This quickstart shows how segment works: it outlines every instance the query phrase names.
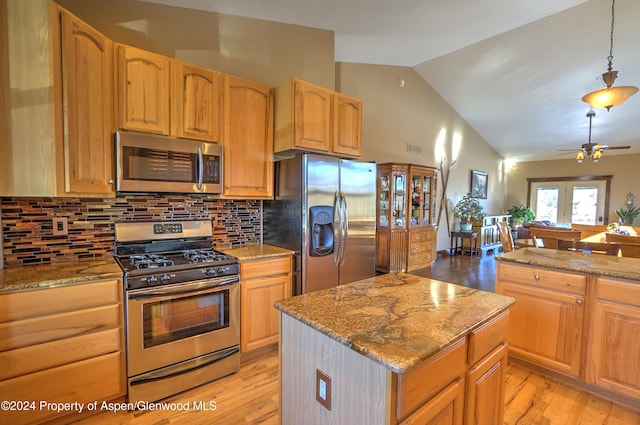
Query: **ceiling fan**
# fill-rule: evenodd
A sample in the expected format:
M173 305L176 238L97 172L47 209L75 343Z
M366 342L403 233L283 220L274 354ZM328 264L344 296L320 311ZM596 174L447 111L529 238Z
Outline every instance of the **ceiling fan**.
M604 150L623 149L629 149L631 146L611 146L593 143L591 141L591 137L592 119L595 115L595 111L591 110L585 115L589 118L589 134L588 143L582 144L580 148L577 153L576 158L579 164L584 162L584 158L591 158L593 162L597 163L601 156ZM576 151L573 149L562 149L559 151Z

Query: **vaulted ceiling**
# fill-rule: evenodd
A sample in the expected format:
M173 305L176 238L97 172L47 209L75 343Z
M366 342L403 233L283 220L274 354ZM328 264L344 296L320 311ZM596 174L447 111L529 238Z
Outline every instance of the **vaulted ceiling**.
M476 131L504 157L521 161L572 158L576 153L559 154L558 149L577 149L588 140L589 119L585 116L591 107L580 99L585 93L603 88L599 75L606 71L610 45L611 0L405 0L400 2L384 0L233 0L146 0L152 2L331 30L335 33L335 61L413 67ZM640 0L616 0L613 64L619 75L615 85L640 85ZM605 155L640 153L640 93L610 111L598 109L593 119L592 142L613 146L630 144L632 149L607 151Z

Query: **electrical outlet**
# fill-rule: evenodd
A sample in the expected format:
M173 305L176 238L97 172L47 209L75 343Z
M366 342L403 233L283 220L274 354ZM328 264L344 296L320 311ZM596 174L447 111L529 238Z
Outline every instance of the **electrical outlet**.
M61 236L68 235L68 221L67 217L56 217L52 219L52 234L55 236Z
M331 378L327 375L318 369L316 371L316 400L324 407L328 410L331 410Z

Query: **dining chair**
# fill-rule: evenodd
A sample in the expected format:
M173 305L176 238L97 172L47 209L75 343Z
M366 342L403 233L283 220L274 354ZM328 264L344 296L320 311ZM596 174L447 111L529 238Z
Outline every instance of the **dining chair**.
M557 239L558 250L565 250L586 253L602 254L616 256L619 254L621 247L621 243L593 242L589 242L577 240L573 240Z
M539 228L535 227L531 227L529 230L535 247L540 247L554 249L558 249L557 239L576 240L581 240L581 231L566 230L548 229Z
M499 236L502 247L503 252L509 252L514 250L515 248L511 231L509 224L505 221L497 222L498 226Z
M621 253L623 257L627 257L640 258L640 236L628 235L624 235L612 233L606 233L605 236L607 242L617 243L621 243Z
M581 231L581 240L598 234L606 232L608 226L604 225L590 225L586 224L572 223L571 226L571 230L577 231Z

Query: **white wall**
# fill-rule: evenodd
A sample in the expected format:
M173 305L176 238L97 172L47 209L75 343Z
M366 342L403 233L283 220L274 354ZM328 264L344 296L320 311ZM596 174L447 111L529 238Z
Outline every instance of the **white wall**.
M431 88L412 68L348 63L337 63L336 68L336 90L363 100L363 159L381 163L388 162L415 163L439 167L442 155L446 158L445 168L455 159L448 182L447 195L452 205L470 190L470 171L476 170L488 173L489 177L488 199L480 201L488 215L503 213L506 185L502 171L502 157ZM445 217L443 212L438 233L438 250L449 249L449 236ZM407 144L420 148L420 153L408 152ZM440 177L438 202L441 197L444 179ZM453 231L455 223L450 213L450 224Z

